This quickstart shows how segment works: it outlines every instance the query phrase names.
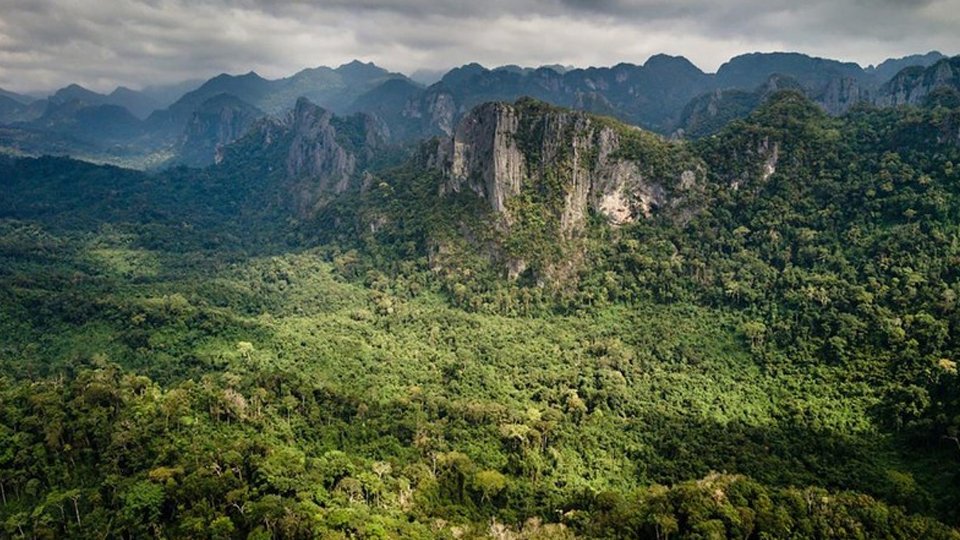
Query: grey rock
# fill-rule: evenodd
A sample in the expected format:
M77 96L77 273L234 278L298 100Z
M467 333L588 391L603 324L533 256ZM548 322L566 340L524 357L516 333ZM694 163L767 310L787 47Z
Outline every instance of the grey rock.
M509 225L511 220L509 201L549 174L558 174L563 193L562 207L559 213L561 235L567 238L577 237L582 231L591 211L606 218L614 226L623 225L651 215L654 209L675 207L680 199L676 194L695 189L698 173L692 170L678 170L674 178L659 178L648 175L646 164L622 156L624 130L637 129L594 118L584 113L555 109L544 112L518 104L488 103L473 109L457 126L452 136L440 142L430 162L442 169L446 179L440 194L469 190L488 201L493 212L503 215Z

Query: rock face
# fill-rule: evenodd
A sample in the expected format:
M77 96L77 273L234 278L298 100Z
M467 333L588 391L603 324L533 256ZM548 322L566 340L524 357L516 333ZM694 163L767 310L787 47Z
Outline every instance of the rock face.
M673 208L696 185L700 173L694 164L668 159L665 166L654 157L669 154L672 144L639 130L582 113L553 108L530 100L520 100L517 104L491 103L478 106L458 124L452 136L440 142L433 164L443 170L446 180L441 192L448 193L469 190L488 201L492 210L511 221L511 200L528 193L542 201L546 212L555 211L562 236L569 238L578 236L591 213L604 217L613 225L623 225L651 215L654 211Z
M859 102L871 102L871 96L869 90L863 87L857 79L852 77L841 77L832 80L823 88L820 94L814 97L814 101L830 114L835 115L842 115Z
M448 174L450 180L446 187L451 191L458 192L465 187L489 200L494 211L501 212L505 210L505 203L508 198L519 194L523 179L528 176L525 159L517 145L516 135L519 129L519 113L513 106L500 103L491 103L479 107L458 125L444 152L450 158Z
M218 162L250 156L260 156L274 164L270 170L282 169L286 186L292 192L296 213L302 217L307 217L328 203L332 198L349 190L359 188L360 180L369 162L385 144L384 130L371 116L359 114L346 118L339 118L332 113L315 105L305 98L300 98L291 112L282 119L266 118L254 125L246 136L220 153Z
M200 167L212 164L215 160L218 148L239 139L256 121L265 115L262 111L229 94L221 94L204 102L194 114L186 126L178 145L179 163L191 166Z
M939 61L926 69L918 67L905 69L887 83L882 86L875 101L878 106L923 105L930 96L939 88L951 88L955 90L960 90L960 56Z
M332 122L333 114L318 107L312 106L305 100L300 100L292 116L290 125L292 137L287 154L285 164L288 178L311 180L317 190L337 194L345 192L357 168L357 156L344 147L338 140L337 131Z
M730 188L736 191L746 184L751 184L754 178L758 179L760 184L766 183L777 171L777 167L780 157L780 146L778 142L772 141L767 137L765 137L756 143L755 147L747 147L741 159L745 164L753 164L754 167L746 167L739 176L729 179Z

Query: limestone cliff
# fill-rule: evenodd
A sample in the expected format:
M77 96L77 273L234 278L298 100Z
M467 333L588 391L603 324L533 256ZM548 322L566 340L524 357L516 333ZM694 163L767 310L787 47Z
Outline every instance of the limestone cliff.
M214 163L217 153L217 149L238 139L259 119L265 114L255 107L229 94L219 94L206 101L194 112L178 142L178 162L189 166L202 167Z
M242 154L246 156L262 156L272 164L271 170L279 169L292 195L296 212L302 217L308 217L334 197L352 189L358 189L364 172L377 151L383 148L386 136L383 128L371 116L360 114L341 118L301 97L292 111L282 118L266 118L256 124L244 138L221 153L218 162Z
M862 102L870 102L871 98L869 90L861 85L855 77L839 77L832 80L824 86L819 94L813 96L814 101L830 114L839 115L846 113L851 107Z
M508 224L514 219L511 201L526 196L541 202L541 211L556 219L563 238L576 237L582 232L591 213L604 218L615 226L630 223L659 211L668 212L677 207L697 184L702 171L697 161L684 154L684 148L637 129L606 119L553 107L530 100L520 100L516 104L490 103L480 105L464 117L450 137L441 141L432 163L443 170L446 180L441 191L447 193L469 190L488 201L493 211L504 216Z
M939 61L926 69L918 67L905 69L887 83L882 86L875 101L878 106L923 105L932 94L939 88L951 88L955 90L960 90L960 56Z

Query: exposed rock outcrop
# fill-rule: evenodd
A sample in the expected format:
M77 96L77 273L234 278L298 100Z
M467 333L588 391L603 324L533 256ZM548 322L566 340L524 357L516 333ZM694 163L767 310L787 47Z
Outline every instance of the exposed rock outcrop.
M363 174L376 152L384 147L386 137L384 129L372 116L361 114L341 118L301 97L291 112L282 119L266 118L254 125L246 136L220 153L218 162L242 155L261 155L282 171L286 184L292 193L296 212L302 217L308 217L336 196L353 189L359 189Z
M905 69L887 83L882 86L875 101L878 106L923 105L931 94L939 88L949 88L960 90L960 56L940 61L926 69L918 67Z
M855 77L839 77L832 80L824 87L819 95L814 96L814 101L830 114L835 115L843 114L856 104L863 102L868 102L872 99L870 93Z
M212 164L216 159L218 147L231 143L241 137L256 121L265 115L262 111L232 95L220 94L204 102L188 122L178 145L179 162L186 165L200 167Z
M520 100L517 104L489 103L477 107L460 122L451 137L440 142L433 163L444 171L446 179L442 191L446 193L470 190L488 201L492 210L511 221L511 200L527 192L537 195L547 211L555 211L562 235L568 238L578 236L591 213L602 216L615 226L633 222L656 211L673 208L696 186L699 169L690 159L662 159L678 148L656 136L609 120L596 118L583 113L554 108L531 100Z
M748 146L742 159L746 166L739 176L730 180L730 187L736 191L746 184L750 184L756 177L761 185L766 182L776 173L780 155L780 147L779 143L768 138L764 138L752 148ZM754 164L753 168L748 166Z

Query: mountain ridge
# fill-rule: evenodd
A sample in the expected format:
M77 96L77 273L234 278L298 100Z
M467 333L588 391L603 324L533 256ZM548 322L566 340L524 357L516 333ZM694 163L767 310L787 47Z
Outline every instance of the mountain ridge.
M25 139L17 151L35 152L50 147L36 137L79 141L75 155L127 163L137 160L152 167L174 164L207 165L215 159L215 148L242 134L227 125L201 130L194 122L196 114L207 114L206 124L214 118L201 110L205 102L224 92L265 114L280 115L294 106L298 97L305 97L338 114L367 113L377 117L391 143L404 146L432 136L450 136L458 123L476 105L490 101L514 101L523 96L618 119L666 135L701 136L730 119L739 117L758 105L763 85L745 86L777 75L791 79L831 114L841 114L858 103L896 104L887 94L890 85L877 86L877 75L913 62L930 63L943 56L936 52L896 59L863 70L858 65L793 53L751 53L733 58L713 74L705 73L685 58L662 54L650 56L643 65L623 63L612 66L579 69L507 66L490 69L475 63L452 69L427 88L404 76L358 60L335 67L308 68L283 79L268 80L253 72L240 75L221 74L203 82L164 109L148 94L120 87L107 96L73 85L58 90L47 100L24 106L10 98L0 106L0 123L6 123L14 140L20 132ZM120 119L120 112L105 106L121 106L139 118L153 110L141 123ZM692 116L686 109L707 98L711 105ZM718 114L710 113L728 107L722 96L730 97L729 110ZM116 138L122 132L129 139L118 146ZM899 79L905 84L920 84L915 79ZM196 140L203 132L211 136L207 141ZM101 132L92 126L115 126ZM685 124L699 118L697 126Z

